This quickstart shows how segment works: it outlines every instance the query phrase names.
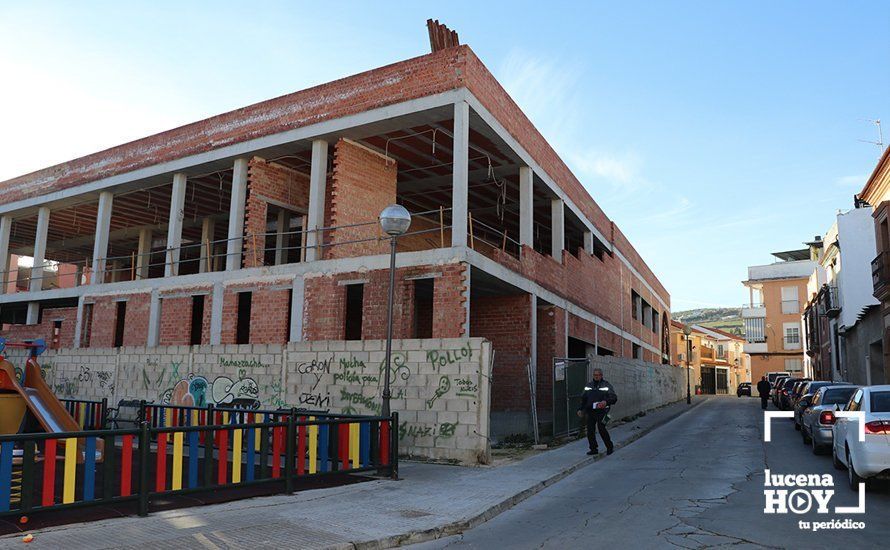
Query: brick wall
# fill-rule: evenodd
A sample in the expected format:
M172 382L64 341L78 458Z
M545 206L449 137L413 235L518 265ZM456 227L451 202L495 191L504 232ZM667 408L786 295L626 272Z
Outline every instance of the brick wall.
M376 221L381 211L387 206L396 202L396 186L398 167L396 162L350 140L340 139L334 147L334 167L331 188L331 223L333 227ZM388 241L372 241L348 244L338 244L363 239L373 239L382 234L378 224L374 222L370 225L338 228L330 232L330 241L334 246L327 250L327 258L336 258L387 253L389 249Z
M162 298L160 306L159 333L159 344L163 346L174 345L189 345L191 336L192 296L180 296L178 297Z
M54 321L61 321L61 325L57 347L68 348L73 346L77 307L69 308L49 308L42 311L40 324L34 325L0 325L0 336L10 341L19 341L27 339L44 339L48 347L52 347L54 342Z
M552 405L554 357L566 357L568 353L566 346L565 319L566 311L555 306L538 307L537 314L537 372L536 401L539 419L543 420L552 417Z
M527 366L531 358L530 317L531 313L530 298L528 294L501 296L479 297L472 299L470 315L470 337L484 337L491 342L494 353L491 407L492 411L530 411L530 401Z
M126 300L126 305L123 336L123 346L130 346L146 345L147 341L150 303L150 292L141 292L122 295L87 297L86 302L93 301L93 310L91 326L84 329L90 331L89 347L102 348L113 347L117 315L118 302Z
M59 396L96 399L107 398L113 404L122 399L145 399L149 401L182 404L224 404L236 399L255 401L260 408L294 407L343 413L378 415L380 410L385 341L369 340L362 342L310 342L281 345L268 344L201 346L126 347L115 350L90 349L50 351L40 358L49 384ZM393 341L392 409L400 414L399 434L400 454L435 459L454 460L466 463L486 463L490 460L488 381L490 377L490 344L480 338L452 339L397 340Z
M244 267L252 267L264 265L266 238L257 236L267 233L268 209L270 203L286 207L291 211L304 212L308 211L309 179L307 175L278 164L269 162L259 157L253 157L248 163L248 190L245 208L244 251L242 262Z

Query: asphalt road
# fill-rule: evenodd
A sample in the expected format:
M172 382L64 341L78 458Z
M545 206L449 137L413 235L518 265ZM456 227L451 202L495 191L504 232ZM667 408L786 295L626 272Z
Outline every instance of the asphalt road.
M459 535L416 546L422 548L602 548L619 546L627 548L709 548L713 547L828 548L840 549L885 547L890 539L890 491L885 484L867 493L865 515L834 515L833 506L856 506L859 497L847 486L846 473L833 469L830 456L814 456L787 419L774 420L772 443L763 443L763 417L758 398L716 397L610 456L591 464L482 525ZM772 474L832 474L834 486L821 488L835 491L826 514L817 514L814 509L806 514L764 515L764 470L769 468ZM863 530L802 530L799 521L823 522L848 519L866 523Z

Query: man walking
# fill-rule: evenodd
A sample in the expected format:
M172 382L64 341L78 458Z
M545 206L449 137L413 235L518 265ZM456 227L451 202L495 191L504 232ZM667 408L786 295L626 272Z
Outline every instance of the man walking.
M768 402L770 395L770 391L771 389L770 384L765 376L763 376L756 386L758 392L761 400L761 405L763 410L766 410L768 406Z
M581 405L578 410L578 416L582 417L586 413L587 421L587 437L590 449L588 455L598 455L598 447L596 437L596 431L598 431L609 455L613 453L613 444L605 425L605 419L612 405L617 402L617 396L612 385L603 379L603 371L596 367L593 371L593 380L588 384L582 397Z

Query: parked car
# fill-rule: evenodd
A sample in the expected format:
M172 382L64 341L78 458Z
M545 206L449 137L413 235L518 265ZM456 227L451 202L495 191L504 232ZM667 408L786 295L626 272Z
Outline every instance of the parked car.
M789 376L780 376L776 378L771 390L770 395L773 403L777 408L779 405L779 401L778 397L780 388L785 384L783 383L791 377Z
M829 381L812 381L804 383L801 393L801 397L795 401L794 410L795 415L794 417L795 429L800 430L801 428L801 416L806 407L808 407L819 388L837 384ZM806 404L804 404L804 397L810 397Z
M863 411L865 441L859 441L859 419L842 417L837 418L833 426L833 461L836 469L847 469L850 487L854 490L858 490L858 485L869 479L879 477L890 477L890 384L857 388L844 410L849 411Z
M778 390L777 394L778 396L778 408L781 410L791 410L792 406L791 399L791 393L793 386L797 383L797 379L793 378L788 378Z
M838 405L844 406L859 387L851 384L833 384L829 382L820 386L815 393L806 395L799 400L799 405L808 405L802 409L800 419L800 427L803 443L812 445L813 454L819 454L824 450L830 448L833 441L832 428L836 419L834 411Z
M740 397L743 395L751 396L752 387L750 382L742 382L738 385L737 392L737 396Z
M813 381L809 378L799 378L793 385L791 390L789 394L790 405L789 409L794 410L796 404L799 398L802 396L804 387L810 382Z

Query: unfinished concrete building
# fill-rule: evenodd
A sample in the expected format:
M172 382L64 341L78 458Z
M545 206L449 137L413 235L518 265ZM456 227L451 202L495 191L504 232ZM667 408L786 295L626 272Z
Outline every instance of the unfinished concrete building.
M545 427L551 415L554 358L592 354L635 358L652 363L669 363L669 295L642 258L468 46L458 44L456 35L432 24L431 53L229 112L0 183L0 256L5 262L0 298L1 335L10 338L44 337L55 348L101 348L371 340L385 338L389 256L376 217L387 204L400 203L413 212L410 232L398 240L394 337L399 339L486 338L494 349L490 408L493 434L529 431L533 395L539 421Z

